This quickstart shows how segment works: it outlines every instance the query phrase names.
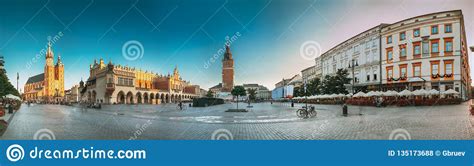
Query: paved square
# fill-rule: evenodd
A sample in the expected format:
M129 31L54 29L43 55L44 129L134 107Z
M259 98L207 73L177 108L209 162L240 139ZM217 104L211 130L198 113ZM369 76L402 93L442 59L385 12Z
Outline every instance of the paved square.
M235 103L203 108L188 108L184 111L178 111L176 104L150 105L107 105L99 110L57 105L33 105L29 107L25 105L17 112L1 139L142 139L181 140L197 139L202 140L218 139L269 140L290 140L299 139L308 140L335 139L339 140L384 139L474 139L470 117L468 109L469 101L459 105L418 107L388 107L384 108L349 106L349 117L341 116L341 105L315 105L318 114L316 118L306 119L297 118L295 111L303 105L298 104L293 108L287 103L255 103L248 113L229 113L223 112L229 108L235 108ZM240 108L248 105L240 103Z

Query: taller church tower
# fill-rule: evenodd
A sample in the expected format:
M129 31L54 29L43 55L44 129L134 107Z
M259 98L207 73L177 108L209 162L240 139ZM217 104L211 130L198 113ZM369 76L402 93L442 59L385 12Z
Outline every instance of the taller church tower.
M53 96L53 86L55 83L55 73L54 58L54 54L51 49L51 43L48 43L48 46L46 54L46 60L44 72L44 96L47 97ZM46 99L49 100L51 100L51 98Z
M224 57L222 61L223 65L222 70L222 92L231 92L234 86L234 62L230 48L227 44L226 47L226 51L224 55Z

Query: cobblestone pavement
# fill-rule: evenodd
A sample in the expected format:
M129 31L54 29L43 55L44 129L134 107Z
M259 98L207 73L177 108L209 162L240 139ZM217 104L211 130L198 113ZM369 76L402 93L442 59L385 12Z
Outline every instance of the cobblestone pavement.
M201 139L205 140L216 139L270 140L319 139L355 140L366 139L473 139L473 128L471 124L471 117L468 112L469 102L458 105L417 107L388 107L384 108L349 106L349 117L341 116L341 105L315 105L318 114L316 118L306 119L296 118L295 110L303 105L296 105L293 109L289 104L275 103L264 103L252 104L254 108L247 108L251 111L244 113L229 113L224 111L230 108L235 108L235 103L203 108L188 108L184 111L178 111L176 104L150 105L117 105L105 106L99 110L57 105L33 105L29 107L25 105L18 111L1 139L42 139L46 138L65 139L152 139L175 140ZM246 104L239 104L240 107L246 107Z

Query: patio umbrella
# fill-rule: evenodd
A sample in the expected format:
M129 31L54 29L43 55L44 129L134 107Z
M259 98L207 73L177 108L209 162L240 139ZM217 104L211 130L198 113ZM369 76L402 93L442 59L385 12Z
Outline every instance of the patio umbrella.
M17 100L21 101L21 98L17 96L10 94L3 96L3 98L15 100Z
M389 91L391 90L385 92L384 91L383 96L396 96L399 94L395 91Z
M449 90L442 92L442 94L451 95L459 95L459 92L456 91L452 89L449 89Z
M430 95L439 95L439 91L435 89L431 89L428 93Z
M399 96L411 96L414 94L412 92L406 89L398 93Z
M365 95L365 93L363 92L359 92L354 95L352 96L355 97L364 97Z

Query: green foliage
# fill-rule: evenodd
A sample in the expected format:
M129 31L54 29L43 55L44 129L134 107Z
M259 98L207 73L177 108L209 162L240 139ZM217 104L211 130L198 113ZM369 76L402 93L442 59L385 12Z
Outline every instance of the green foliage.
M257 91L256 90L258 89L251 88L247 90L247 92L249 95L249 100L255 100L256 98Z
M4 96L8 94L12 94L20 97L20 95L16 88L11 84L7 76L5 71L0 71L0 96Z
M246 91L244 87L242 86L235 86L231 92L231 94L234 96L238 96L236 97L240 96L244 96L246 95Z
M349 84L352 78L348 78L348 71L344 69L340 69L335 73L337 74L332 76L330 75L326 75L322 80L318 78L316 78L310 81L307 85L307 91L308 92L304 93L304 87L300 88L295 88L294 91L294 96L307 96L325 94L340 94L338 93L347 94L346 88L345 88L344 84Z
M244 96L246 95L246 91L244 87L242 86L236 86L232 89L231 93L232 95L237 97L237 108L238 110L239 96Z
M206 95L206 97L210 98L214 97L214 93L213 95L212 91L208 91Z

